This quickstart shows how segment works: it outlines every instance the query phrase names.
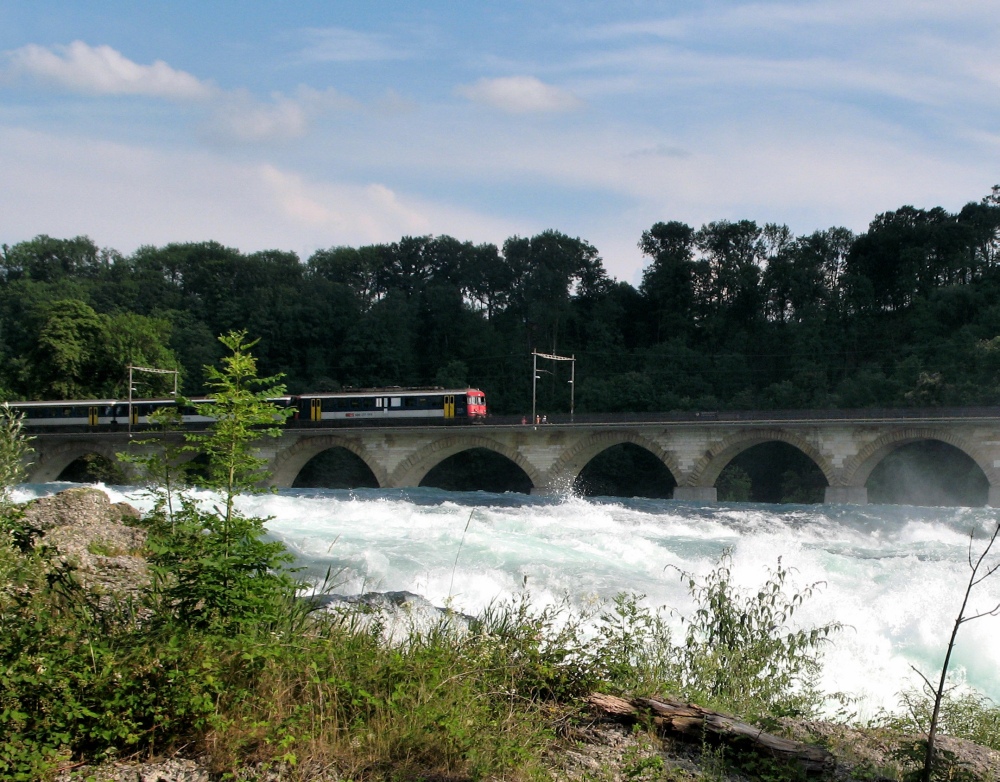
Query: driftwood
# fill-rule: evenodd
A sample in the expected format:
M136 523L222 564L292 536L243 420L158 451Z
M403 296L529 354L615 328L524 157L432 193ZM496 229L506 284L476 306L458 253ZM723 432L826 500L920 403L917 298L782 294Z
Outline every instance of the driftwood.
M790 740L764 732L758 728L727 715L670 699L636 698L628 699L593 692L587 699L591 706L608 715L628 721L634 721L647 716L664 733L678 733L697 740L711 739L742 747L749 746L759 753L772 757L781 762L796 764L809 773L822 773L834 769L835 760L832 754L819 747Z

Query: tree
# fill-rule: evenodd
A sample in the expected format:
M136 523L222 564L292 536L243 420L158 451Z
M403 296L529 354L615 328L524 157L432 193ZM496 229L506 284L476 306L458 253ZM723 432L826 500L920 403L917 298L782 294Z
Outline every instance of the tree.
M180 365L172 350L168 348L172 327L168 320L161 318L152 318L129 312L106 316L106 343L103 350L106 376L112 386L108 391L117 397L127 395L127 376L122 369L130 365L161 369L180 369ZM138 395L147 397L166 396L174 389L174 377L169 375L147 375L143 376L143 382Z
M975 532L970 533L968 559L970 574L959 611L954 623L947 647L938 684L934 686L923 674L917 671L934 697L934 704L927 735L924 763L920 778L921 782L931 782L935 761L935 741L941 707L947 688L947 679L951 656L955 646L958 632L963 624L980 618L1000 615L1000 603L990 609L967 615L968 604L973 590L1000 570L1000 562L991 563L989 559L990 553L1000 534L1000 524L998 522L981 554L974 561L972 548L975 537Z
M512 273L512 298L519 315L529 327L532 344L526 347L558 351L562 326L571 315L571 299L594 296L607 288L608 280L596 248L579 238L572 238L556 231L549 230L529 239L514 237L505 242L503 251L506 262Z
M766 262L767 248L765 232L752 221L743 220L735 223L724 221L713 222L701 228L695 238L697 246L707 264L702 266L703 272L698 282L698 296L712 315L724 315L731 325L750 326L758 317L762 309L761 272Z
M653 261L644 270L639 292L651 302L657 342L670 336L683 335L689 331L695 305L694 278L695 274L694 253L694 229L683 223L672 221L668 223L657 223L642 234L638 247Z
M3 254L2 275L5 281L27 278L37 282L53 282L67 276L95 276L107 268L118 255L114 251L100 250L90 237L78 236L72 239L56 239L43 234L29 241L22 242L6 249Z
M41 312L35 315L37 334L20 373L31 395L49 399L79 399L125 395L128 376L126 367L130 364L168 369L179 368L179 362L167 346L171 329L169 321L126 312L109 315L99 314L87 303L77 299L62 299L43 305ZM142 391L147 396L164 395L173 389L172 379L158 378Z
M234 504L240 494L260 492L266 473L255 443L263 437L280 437L279 423L292 411L277 407L271 400L285 393L277 377L258 378L256 360L249 351L257 343L247 341L245 332L231 332L218 339L229 352L222 360L222 368L206 367L211 401L197 406L198 413L214 420L205 433L185 432L186 450L207 455L208 469L204 476L193 476L196 484L215 493L216 499L207 510L188 494L180 499L180 511L171 519L162 509L154 518L150 545L160 593L171 615L185 622L195 624L255 622L277 619L284 599L294 592L295 582L285 568L292 558L281 543L263 541L265 519L243 515Z
M36 342L21 373L31 392L39 398L58 399L77 399L90 397L97 390L95 381L102 373L101 345L107 345L108 338L106 322L85 302L75 299L66 299L51 302L39 316Z
M330 282L345 285L350 288L362 308L366 310L386 294L379 280L378 270L380 262L378 245L358 248L338 247L317 251L307 260L307 279L321 278Z

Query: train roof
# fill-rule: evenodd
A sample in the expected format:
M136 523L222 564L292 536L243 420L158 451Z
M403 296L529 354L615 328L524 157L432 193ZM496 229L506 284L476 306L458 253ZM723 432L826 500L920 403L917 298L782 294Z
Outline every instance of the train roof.
M11 401L6 403L13 407L40 407L63 406L101 406L128 405L130 401L127 397L118 399L51 400ZM174 397L167 397L163 398L132 398L131 405L150 404L174 404L178 400ZM210 403L214 401L211 397L191 397L182 399L187 402L197 404ZM273 397L268 401L280 401L289 402L294 398L291 394L279 397Z
M22 401L10 401L5 403L12 407L36 407L59 406L110 406L118 403L122 400L110 399L91 399L87 400L44 400Z
M470 393L483 394L480 390L469 387L455 388L431 387L383 387L381 388L359 389L348 389L337 392L308 392L297 394L298 398L348 398L362 396L417 396L431 394L457 394L466 395Z

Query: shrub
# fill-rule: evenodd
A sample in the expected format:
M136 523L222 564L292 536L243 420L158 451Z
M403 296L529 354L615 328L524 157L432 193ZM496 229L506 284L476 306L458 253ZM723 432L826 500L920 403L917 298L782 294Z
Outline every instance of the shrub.
M703 703L716 704L751 717L809 714L818 708L822 700L815 688L821 645L842 626L836 622L808 629L791 629L788 624L795 612L820 584L814 583L791 595L785 593L789 571L780 561L757 590L742 590L732 583L731 554L727 550L713 570L702 581L687 572L681 574L696 605L694 613L682 619L686 628L684 645L678 651L681 686L685 696Z
M213 492L216 500L206 504L196 501L173 476L171 452L141 459L147 473L159 477L154 512L148 517L150 558L154 574L159 619L172 618L186 624L235 623L264 623L277 621L298 584L287 567L293 559L280 542L264 540L266 519L244 515L234 507L239 494L260 492L266 461L257 455L257 440L281 435L276 425L289 411L280 409L269 400L285 394L278 377L258 378L255 358L248 352L256 343L247 341L245 332L232 332L219 338L230 354L222 360L222 368L206 367L211 402L196 406L199 414L213 419L206 432L185 432L186 445L182 450L207 455L208 473L193 478L196 484Z
M643 596L621 592L613 600L611 606L600 613L590 663L604 680L607 686L618 690L644 695L676 691L680 687L681 671L678 650L673 644L671 632L664 616L640 605Z
M942 698L939 716L939 730L947 735L972 741L978 744L1000 750L1000 706L979 692L963 692L947 691ZM894 714L880 714L875 724L903 733L926 733L933 713L935 693L925 689L910 689L900 694L901 712Z

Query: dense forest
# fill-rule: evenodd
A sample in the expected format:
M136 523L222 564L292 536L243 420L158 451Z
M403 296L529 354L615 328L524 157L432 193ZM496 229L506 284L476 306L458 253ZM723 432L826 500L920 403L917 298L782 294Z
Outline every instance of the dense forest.
M678 222L655 223L638 241L647 261L639 288L609 277L595 246L555 231L493 244L474 244L446 236L405 237L394 243L318 250L304 262L295 254L277 249L249 254L212 242L143 246L130 255L99 247L87 237L57 239L42 235L1 249L0 272L0 393L8 399L109 397L126 394L127 364L181 369L186 394L202 391L202 367L218 359L218 335L232 329L249 329L263 373L284 373L290 392L376 386L473 385L486 391L493 413L520 413L531 408L531 350L576 356L576 411L597 412L710 409L976 405L996 403L1000 358L1000 188L955 212L907 207L877 215L862 235L837 227L797 237L784 225L716 221L697 228ZM569 410L569 367L549 365L538 386L539 411L555 413ZM139 395L156 396L170 379L142 376Z

